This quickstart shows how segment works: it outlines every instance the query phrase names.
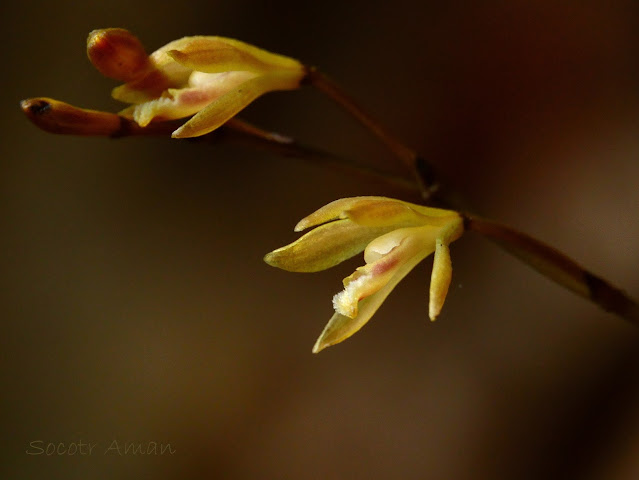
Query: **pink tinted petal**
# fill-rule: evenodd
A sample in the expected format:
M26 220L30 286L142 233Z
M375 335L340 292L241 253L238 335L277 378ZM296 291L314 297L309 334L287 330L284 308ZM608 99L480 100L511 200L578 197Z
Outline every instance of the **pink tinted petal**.
M235 89L231 90L207 106L181 127L172 133L174 138L186 138L204 135L218 128L242 110L257 98L267 92L278 90L286 90L298 88L301 76L297 74L283 74L279 73L258 76L250 79Z
M152 53L149 57L150 65L147 72L141 77L113 89L112 98L123 102L136 104L146 102L159 97L164 91L170 88L184 88L188 86L189 79L193 70L175 61L168 53L177 48L182 48L189 36L169 43Z
M430 248L426 247L418 251L394 268L392 277L377 291L371 295L359 301L356 315L352 318L336 312L329 321L313 348L313 353L317 353L327 347L341 342L354 334L365 325L379 308L398 283L419 263L434 250L434 245ZM418 244L423 244L420 237L430 238L430 232L416 232L415 239Z
M407 252L403 255L410 255L415 251L421 249L429 249L432 254L435 248L435 240L441 228L428 225L423 226L404 228L394 230L373 240L367 247L364 254L365 262L372 263L386 255L402 243L402 251Z
M153 119L164 120L169 120L187 117L200 111L208 105L244 83L254 75L247 72L228 72L217 74L202 74L196 72L192 87L180 89L170 89L159 98L134 106L132 117L141 126L147 126Z
M336 295L333 300L334 307L337 312L345 316L352 317L358 315L358 304L364 299L378 292L395 277L405 264L410 263L417 257L422 259L434 251L437 232L435 227L420 227L406 228L393 231L374 240L367 246L365 256L367 264L358 268L354 274L344 280L344 290Z

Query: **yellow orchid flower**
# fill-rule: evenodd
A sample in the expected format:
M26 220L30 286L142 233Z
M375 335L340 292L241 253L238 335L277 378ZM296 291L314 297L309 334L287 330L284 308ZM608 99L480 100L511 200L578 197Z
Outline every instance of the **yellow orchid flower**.
M383 197L352 197L332 202L303 219L295 226L295 231L315 227L296 241L266 255L264 260L270 265L292 272L314 272L329 268L363 251L366 264L344 279L344 290L333 297L334 313L312 349L314 353L344 340L355 333L367 323L396 285L422 260L434 252L434 260L430 288L429 317L433 321L441 312L452 276L452 266L448 245L462 235L464 228L462 216L454 211L432 208Z
M202 36L187 37L171 42L148 56L139 40L127 30L116 28L91 31L87 41L87 52L90 60L103 75L126 82L112 91L113 98L133 105L119 113L124 117L135 120L142 128L153 121L171 120L194 116L171 134L177 138L200 136L215 130L264 93L277 90L289 90L298 88L306 72L305 67L297 60L265 51L237 40L222 37Z

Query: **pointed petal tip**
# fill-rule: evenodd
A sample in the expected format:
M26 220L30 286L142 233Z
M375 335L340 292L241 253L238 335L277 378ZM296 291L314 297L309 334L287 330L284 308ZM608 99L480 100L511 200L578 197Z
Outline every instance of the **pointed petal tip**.
M175 49L173 49L165 52L166 55L176 62L180 64L184 64L187 58L188 58L186 54L185 54L179 50Z
M269 265L275 267L277 267L276 256L274 252L270 252L263 256L263 261Z
M307 222L305 222L305 219L302 219L296 224L294 228L294 232L300 232L308 228Z
M431 292L430 296L429 305L429 318L431 322L435 321L441 312L443 305L444 299L438 298L434 292Z
M184 130L183 126L172 132L171 137L177 139L189 138L193 136L188 134L184 132Z
M437 319L441 312L443 308L445 302L446 296L448 289L448 285L445 285L445 290L433 290L431 287L429 306L429 317L431 322L433 322Z
M327 343L324 339L324 335L322 334L317 340L313 347L312 352L313 354L317 354L326 348L332 345L331 343Z

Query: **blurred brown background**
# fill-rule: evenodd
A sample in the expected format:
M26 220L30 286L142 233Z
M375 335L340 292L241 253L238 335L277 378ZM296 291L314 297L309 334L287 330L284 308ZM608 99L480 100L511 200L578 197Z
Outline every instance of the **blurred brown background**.
M639 479L639 337L637 329L559 288L482 239L469 234L453 246L454 280L444 312L434 325L427 321L428 262L420 266L396 289L369 325L349 341L315 356L309 351L332 311L330 299L362 258L317 275L289 274L265 266L263 254L296 238L291 229L302 216L342 196L395 193L338 173L243 146L218 146L164 139L87 139L48 135L29 124L18 109L19 99L44 95L87 107L117 110L108 93L115 83L100 77L86 59L83 42L93 28L120 26L137 33L150 51L183 35L212 34L231 36L321 66L392 129L436 163L479 212L517 227L551 243L639 299L639 67L639 14L636 1L392 2L120 1L101 2L9 2L2 7L3 73L2 140L0 154L2 373L3 431L1 478L62 479L83 478L402 479ZM377 141L315 91L267 95L249 108L243 118L374 165L388 167L394 161ZM31 441L98 443L92 456L30 456L25 453ZM150 457L103 455L110 442L171 442L176 454Z

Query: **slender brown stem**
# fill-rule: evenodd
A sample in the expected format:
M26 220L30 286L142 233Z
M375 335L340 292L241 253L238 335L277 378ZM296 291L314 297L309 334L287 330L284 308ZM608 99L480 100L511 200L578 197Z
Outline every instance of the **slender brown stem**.
M411 172L424 200L428 200L438 187L438 182L433 168L414 150L410 148L400 141L361 107L332 80L314 67L307 67L306 82L326 95L344 109L382 141L391 151Z
M154 122L145 127L140 127L135 121L113 113L84 109L53 99L41 97L22 101L21 106L27 117L38 127L51 133L85 136L106 136L114 138L137 136L157 136L169 138L172 132L179 127L180 122ZM224 139L235 140L282 155L303 159L312 163L319 164L350 175L355 175L400 189L406 195L415 197L418 192L412 181L367 167L322 150L303 145L291 138L277 133L267 131L234 117L218 130L210 134L189 140L216 143Z
M562 253L534 238L501 224L472 215L464 215L466 230L474 231L489 239L545 276L562 286L593 302L605 310L615 314L639 326L639 305L622 291L612 285L602 278L590 272Z
M354 175L399 189L411 197L418 198L419 192L412 181L356 163L350 160L326 151L302 144L291 138L277 133L267 131L236 118L226 123L224 133L229 136L237 135L242 143L249 143L259 148L264 148L269 151L285 156L293 157L328 167L334 170L350 175Z

